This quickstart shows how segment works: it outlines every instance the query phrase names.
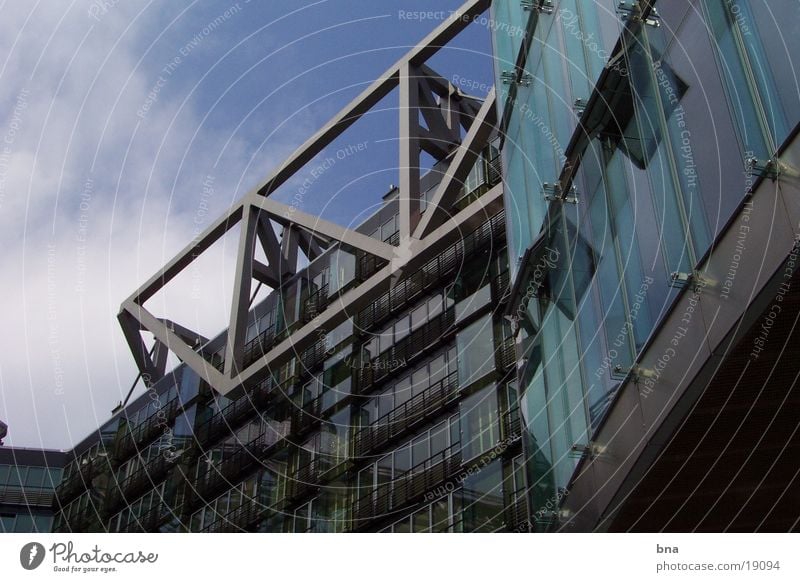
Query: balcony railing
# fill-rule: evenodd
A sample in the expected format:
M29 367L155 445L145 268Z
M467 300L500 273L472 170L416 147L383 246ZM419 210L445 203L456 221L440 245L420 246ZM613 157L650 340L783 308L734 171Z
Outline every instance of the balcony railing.
M53 488L7 486L4 491L0 494L0 504L17 505L24 505L30 507L40 506L49 507L53 504L54 492Z
M124 502L131 502L163 479L177 460L177 457L168 457L161 453L116 484L112 481L106 495L105 510L109 513L115 512Z
M114 457L119 461L129 458L140 448L151 441L167 429L179 410L179 403L177 398L173 398L141 424L123 433L119 438L114 448Z
M309 322L322 312L328 306L328 294L329 286L327 284L320 287L309 295L307 299L305 300L302 311L302 318L305 323Z
M153 532L157 530L167 518L175 515L170 507L163 503L159 503L148 511L143 515L137 518L132 516L128 523L120 528L120 533L130 533Z
M324 474L330 469L331 465L329 459L321 457L316 457L312 461L297 469L290 477L290 483L289 492L287 496L288 501L295 501L307 496L318 488Z
M454 331L455 311L452 307L434 318L421 328L414 331L377 356L365 367L356 372L356 385L359 393L363 393L367 388L389 376L398 369L406 367L410 361L430 348Z
M517 363L516 354L515 341L513 337L511 337L504 340L496 350L496 361L498 369L502 371L509 371L515 368Z
M400 478L380 486L377 490L366 494L357 499L355 504L353 529L363 528L368 522L385 516L408 505L434 490L448 479L457 474L461 465L461 457L459 445L454 445L418 464Z
M510 443L521 437L521 424L519 407L515 407L503 414L501 418L502 437L505 442Z
M110 470L110 466L106 457L96 457L81 464L78 470L73 471L71 475L62 481L55 489L55 494L58 499L61 506L63 506L76 496L92 488L92 480L98 475L106 470Z
M398 283L390 290L381 295L367 307L358 313L355 318L355 328L367 331L388 319L400 309L416 299L423 292L438 285L445 277L462 265L465 257L491 243L496 244L505 237L505 213L501 211L482 225L426 263L418 270Z
M505 526L506 530L523 533L528 531L529 527L529 522L527 512L527 506L524 498L524 494L520 494L507 505L504 510Z
M322 409L323 398L328 395L320 395L312 400L302 407L292 406L289 415L291 423L291 430L294 435L298 436L306 433L319 422Z
M192 506L200 502L208 500L231 483L236 482L238 478L251 471L260 464L267 454L270 448L276 445L282 440L283 436L270 431L263 433L238 449L216 466L209 467L207 471L197 478Z
M247 499L242 505L204 526L201 531L205 533L225 533L232 532L251 531L254 525L260 520L264 508L256 499Z
M416 425L425 421L430 413L440 410L448 404L456 400L458 389L458 372L453 372L424 391L405 402L371 424L358 430L354 435L353 444L353 457L359 457L367 455L397 439L401 438L413 430Z
M237 399L211 417L196 429L195 433L198 442L202 445L207 445L224 436L229 435L246 420L265 408L271 394L275 391L276 385L268 378L253 389L248 391Z

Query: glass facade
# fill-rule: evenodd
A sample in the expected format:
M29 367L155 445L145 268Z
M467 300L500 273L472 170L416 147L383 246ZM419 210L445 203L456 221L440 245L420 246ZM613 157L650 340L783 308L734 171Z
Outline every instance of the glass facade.
M509 295L504 212L496 210L425 262L336 326L319 331L317 341L230 398L220 396L186 366L179 366L74 450L58 493L59 511L55 531L332 532L361 531L428 532L517 530L524 517L514 458L521 458L517 401L508 325L501 314ZM359 252L335 247L322 253L250 311L245 362L256 360L384 265ZM498 149L492 144L485 149L453 203L453 213L484 195L500 181ZM363 233L397 245L397 200L387 195L383 208L359 228ZM211 366L223 367L225 335L202 346Z
M466 532L547 531L558 526L560 505L622 388L637 375L637 362L721 233L748 198L754 177L768 175L783 142L792 134L800 116L800 90L791 65L799 50L800 3L795 0L653 0L631 3L614 0L494 0L491 9L500 130L482 152L447 211L452 216L503 182L505 210L493 209L421 263L363 301L343 322L318 330L315 339L223 398L187 366L179 366L69 453L56 496L54 531ZM248 313L244 366L261 359L387 265L387 261L333 241ZM390 191L379 211L355 230L392 246L400 244L397 189ZM197 349L210 365L224 370L225 333ZM428 211L441 173L435 168L421 183L420 215Z
M64 453L55 451L0 447L0 533L20 533L47 532L51 531L53 519L53 493L55 488L61 481Z
M682 283L691 278L715 239L747 198L752 179L764 171L800 118L798 82L791 63L798 53L797 32L800 3L759 0L661 0L637 4L649 10L643 19L636 17L629 4L610 0L534 2L530 11L519 13L519 2L500 0L493 3L493 15L501 24L518 25L522 18L529 42L512 42L499 26L494 40L497 80L506 122L501 152L505 171L509 260L517 293L512 299L518 349L523 359L519 373L528 496L534 528L544 531L555 522L554 501L561 500L585 448L602 422L622 382L629 379L638 357L676 299Z

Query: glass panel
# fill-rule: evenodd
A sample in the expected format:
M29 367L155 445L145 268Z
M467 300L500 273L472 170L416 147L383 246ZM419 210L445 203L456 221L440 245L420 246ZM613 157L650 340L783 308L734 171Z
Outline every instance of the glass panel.
M356 260L354 255L340 249L331 254L330 273L330 293L336 292L348 286L355 278L355 270Z
M425 434L415 439L412 443L412 457L411 466L415 467L429 458L428 436Z
M448 499L446 497L437 501L432 504L432 532L447 532L449 528L449 522Z
M501 528L504 522L503 508L502 463L498 460L485 467L479 472L466 478L463 487L463 518L465 531L484 532L491 532Z
M407 445L394 452L394 478L396 479L404 475L412 467L411 458L411 450L409 445Z
M460 302L455 306L455 313L456 323L465 319L491 303L491 285L486 285Z
M418 329L426 322L427 318L427 304L423 304L412 311L411 316L411 324L412 330Z
M415 370L411 377L412 389L412 395L415 396L423 392L429 386L429 375L427 365L425 365Z
M465 399L460 404L460 418L462 453L465 460L474 458L488 451L499 443L499 421L497 391L496 387L492 385Z
M458 332L456 341L458 353L458 371L459 385L463 388L494 369L494 350L491 319L487 315Z
M430 445L431 451L430 451L432 457L440 453L447 448L447 423L441 423L435 427L431 431Z
M16 518L16 522L14 527L14 531L20 533L26 533L35 531L34 530L33 520L30 514L23 513L19 513Z
M393 529L394 533L411 533L410 518L404 518L404 519L394 524Z
M416 533L424 533L430 531L430 521L429 508L427 507L423 509L416 512L413 516L413 531Z
M409 375L396 383L394 387L395 401L395 405L399 406L409 400L412 396L411 384L412 380Z

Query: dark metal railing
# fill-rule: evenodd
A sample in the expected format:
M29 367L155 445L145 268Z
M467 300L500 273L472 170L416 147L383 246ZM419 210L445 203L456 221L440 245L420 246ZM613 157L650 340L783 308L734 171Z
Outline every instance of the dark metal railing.
M217 465L211 466L201 475L197 478L192 505L213 498L214 494L234 482L240 477L260 464L270 448L276 445L283 437L270 432L265 432L239 448Z
M521 437L521 425L520 412L519 408L516 406L504 413L501 418L501 422L502 438L505 443L510 443Z
M296 470L290 477L290 485L287 497L288 501L295 501L306 496L317 489L322 479L323 474L332 466L330 462L327 458L317 457Z
M322 312L328 306L328 293L329 285L325 284L310 294L304 303L302 311L302 318L305 323L309 322Z
M309 430L319 422L320 418L324 394L318 396L301 407L292 406L289 416L290 417L292 434L297 435L303 434Z
M169 457L163 454L159 454L118 483L111 482L106 494L105 509L109 514L119 508L123 502L131 502L164 478L177 460L177 457Z
M425 421L432 412L440 410L448 404L456 400L458 389L458 375L456 371L452 373L375 421L373 424L362 428L355 432L353 440L353 457L359 457L368 454L407 434L418 424Z
M353 529L363 528L368 522L385 516L423 497L426 493L433 492L437 487L457 473L461 466L460 445L456 444L416 465L402 476L389 483L383 484L374 491L366 494L357 499L355 504Z
M489 243L496 244L505 238L505 212L501 211L462 239L450 246L415 272L399 282L358 313L354 319L356 329L367 331L385 321L400 309L416 299L424 291L439 285L444 278L463 265L464 259Z
M24 505L30 507L40 506L49 507L53 504L54 492L53 488L7 486L0 496L0 503L12 505Z
M205 533L222 533L248 531L260 520L264 507L254 499L246 499L241 505L203 527L201 531Z
M529 522L527 512L527 506L524 498L524 494L519 494L505 507L504 514L505 527L507 531L521 532L527 532L529 528Z
M159 503L148 511L143 515L139 517L132 516L125 526L120 526L119 533L131 533L152 532L157 530L158 528L167 517L173 515L171 508L167 505L163 503Z
M55 495L58 499L61 506L66 505L69 501L88 490L92 488L92 480L106 468L110 470L107 459L103 457L97 457L88 460L57 486L55 490Z
M514 368L517 362L516 356L515 339L512 337L504 339L496 350L496 363L498 368L503 371L508 371Z
M423 327L414 331L369 362L367 366L358 370L354 374L358 393L364 393L365 389L382 380L401 368L406 367L411 360L445 338L454 331L455 311L452 306L431 320Z
M275 324L273 324L263 331L257 336L245 344L243 352L243 366L246 367L264 355L275 343L277 336L277 330Z
M261 410L265 408L276 386L269 376L254 388L244 394L208 419L195 430L196 439L202 445L206 445L217 440L223 436L229 435L246 420Z

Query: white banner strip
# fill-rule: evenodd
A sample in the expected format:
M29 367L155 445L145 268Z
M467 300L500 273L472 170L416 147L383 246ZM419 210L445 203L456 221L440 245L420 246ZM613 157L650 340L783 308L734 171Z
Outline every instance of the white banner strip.
M122 581L163 580L237 580L256 575L263 580L293 579L332 582L356 582L361 580L486 582L490 580L527 581L547 579L570 580L582 576L603 580L664 580L685 578L689 580L800 580L798 537L786 534L571 534L489 535L362 534L340 535L312 534L102 534L46 535L6 534L0 536L0 570L3 580L89 579Z

